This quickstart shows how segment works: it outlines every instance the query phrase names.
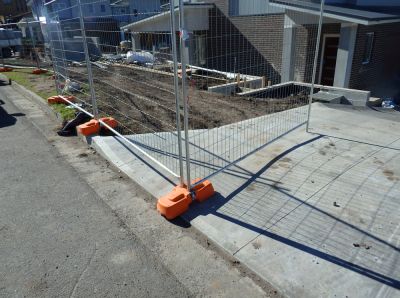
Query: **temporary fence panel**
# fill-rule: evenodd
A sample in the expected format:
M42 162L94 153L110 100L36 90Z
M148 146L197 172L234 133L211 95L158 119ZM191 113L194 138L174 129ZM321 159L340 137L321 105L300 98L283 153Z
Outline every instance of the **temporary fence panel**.
M85 111L96 118L111 116L117 120L118 126L114 133L190 187L194 177L198 183L224 170L285 134L305 124L316 71L323 4L308 0L292 2L287 0L213 1L138 1L138 10L119 2L110 5L109 1L78 0L69 7L48 4L48 21L47 28L59 93L75 96Z
M171 6L161 7L157 1L142 1L143 10L132 10L122 5L110 5L109 1L78 0L74 6L60 8L51 4L47 5L50 22L48 29L51 36L53 57L55 62L54 66L60 91L66 95L74 95L84 106L86 111L96 118L113 117L118 123L117 127L109 130L119 138L176 177L182 177L182 158L180 142L180 118L177 113L178 95L176 91L178 87L177 67L176 52L176 36L172 34L174 25L168 13ZM147 19L160 14L164 15L164 25L158 30L146 28L140 31L132 30L129 25L137 21Z
M42 33L41 22L34 19L23 19L17 23L0 24L0 57L2 66L6 66L10 67L19 68L47 69L51 67L51 58L46 50L45 44L45 37Z
M186 154L190 167L186 173L187 181L195 180L197 184L230 167L280 137L305 124L307 119L309 96L312 92L315 58L318 54L318 44L320 12L323 5L314 1L288 1L282 0L260 1L256 0L238 1L204 1L207 3L194 3L179 1L181 53L184 104L188 114L185 138L188 144ZM311 14L304 11L310 10L310 4L314 10Z
M76 5L71 7L48 12L47 30L49 38L51 53L54 66L57 90L60 95L69 96L73 96L77 104L93 116L94 112L94 106L91 97L91 90L88 73L88 66L85 61L85 44L83 40L81 26L80 28L79 16L67 19L60 19L59 16L64 10L71 9L78 10L80 6Z

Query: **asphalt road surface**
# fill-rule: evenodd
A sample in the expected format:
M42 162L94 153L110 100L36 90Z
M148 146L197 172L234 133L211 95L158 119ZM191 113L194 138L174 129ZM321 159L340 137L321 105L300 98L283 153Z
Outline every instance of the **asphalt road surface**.
M63 138L56 136L54 129L56 125L54 115L43 103L42 99L15 84L8 86L2 82L0 74L0 297L230 297L281 297L279 292L235 260L226 255L207 239L185 223L165 221L154 209L155 201L128 179L109 167L109 163L96 154L77 138Z
M190 294L181 283L165 268L156 255L152 254L121 222L93 191L62 158L58 156L56 151L20 112L2 96L0 87L0 249L0 297L58 297L63 296L86 297L91 296L124 297L128 296L143 297L186 297Z

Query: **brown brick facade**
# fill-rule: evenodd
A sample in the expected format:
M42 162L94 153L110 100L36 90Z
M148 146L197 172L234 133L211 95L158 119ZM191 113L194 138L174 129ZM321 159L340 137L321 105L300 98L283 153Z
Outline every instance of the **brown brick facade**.
M239 72L245 74L266 76L273 84L281 82L284 24L284 14L257 15L243 16L229 16L229 0L207 0L206 2L215 3L215 8L210 10L210 29L206 34L207 54L207 67L232 72ZM372 95L377 95L382 82L391 81L400 76L400 23L368 26L359 25L357 35L354 55L350 79L349 88L373 91ZM297 25L294 31L295 50L292 59L294 67L294 81L311 82L318 28L317 24L313 25ZM362 63L365 47L365 41L367 32L374 32L375 35L371 61L367 64ZM321 39L326 34L340 34L341 23L329 23L323 25ZM316 82L319 83L320 66L323 43L322 39L317 64Z
M207 35L207 67L233 72L240 72L246 74L266 76L273 83L281 83L281 78L284 28L284 14L278 14L242 16L229 16L229 0L208 0L207 2L214 3L216 7L210 11L210 29ZM314 25L298 25L295 29L294 37L295 51L292 62L294 66L294 80L306 82L311 82L318 26ZM340 24L324 24L322 34L340 34ZM320 58L316 69L319 71Z
M316 45L318 29L318 25L317 24L313 25L300 25L296 26L295 33L295 56L293 61L294 65L294 80L297 81L311 83L312 79L312 74L313 70L314 60L316 49ZM340 34L340 24L331 23L333 24L323 24L321 35L321 39L322 39L325 34ZM323 44L321 40L320 47L319 52L319 56L317 61L317 65L316 82L318 82L319 75L322 50Z
M400 72L400 23L394 23L392 24L387 24L368 26L359 25L357 35L350 82L350 88L372 91L372 95L380 96L380 88L388 82L394 81L396 76L398 76ZM362 61L365 49L366 34L370 32L374 32L374 43L370 62L367 64L363 64Z
M229 0L210 0L206 2L215 3L215 8L210 10L210 29L207 33L207 67L214 68L224 71L237 72L246 74L259 75L264 75L274 83L280 82L280 77L282 54L283 32L284 14L279 14L260 16L229 16Z

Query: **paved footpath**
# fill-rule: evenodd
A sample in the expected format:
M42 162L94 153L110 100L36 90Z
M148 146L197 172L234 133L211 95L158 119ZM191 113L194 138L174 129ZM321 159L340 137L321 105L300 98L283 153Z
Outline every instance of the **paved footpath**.
M131 218L125 222L121 219L121 212L112 209L113 202L104 202L82 176L34 126L23 112L10 102L10 96L16 98L15 102L25 100L9 86L0 86L0 297L135 297L246 296L254 297L268 296L265 292L251 280L243 275L227 261L221 261L216 254L200 246L177 227L159 218L154 210L146 207L148 226L144 227L144 223L136 223L143 218L135 214L135 208L124 210L126 219ZM160 244L158 239L165 239L169 234L161 229L170 229L171 236L178 232L186 247L180 250L196 253L197 259L184 255L177 259L178 251L170 251L171 240ZM113 171L106 169L102 177L96 176L92 183L98 183ZM119 189L126 186L120 184L113 192L113 200L118 204ZM32 111L32 118L40 118L41 113ZM141 201L136 205L138 211L142 208ZM135 194L128 194L132 201ZM84 165L82 160L77 166ZM209 272L203 266L210 268ZM79 156L84 158L86 153Z

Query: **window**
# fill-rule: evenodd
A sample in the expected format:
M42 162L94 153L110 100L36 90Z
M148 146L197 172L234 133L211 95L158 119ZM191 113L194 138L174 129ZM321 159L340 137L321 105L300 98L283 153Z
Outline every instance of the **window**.
M3 3L6 4L11 4L12 0L3 0Z
M94 13L92 12L94 11L93 4L89 4L88 6L88 10L90 13Z
M100 5L100 8L101 12L105 12L106 10L105 5Z
M138 10L137 9L133 9L133 13L136 18L138 15Z
M363 58L362 63L365 64L369 64L371 60L372 53L374 41L374 32L371 32L366 34L366 38L365 42Z

